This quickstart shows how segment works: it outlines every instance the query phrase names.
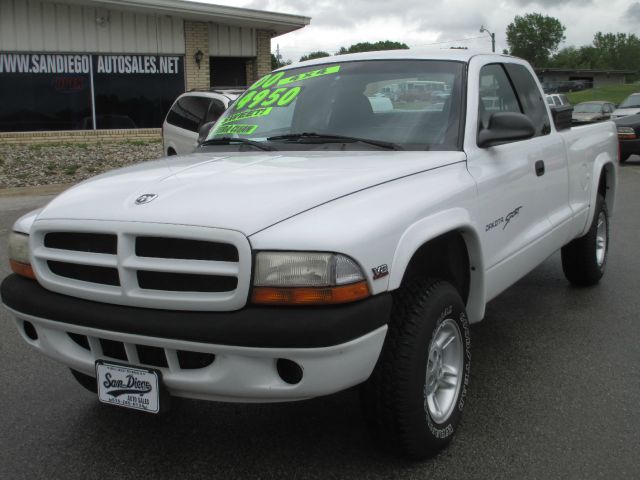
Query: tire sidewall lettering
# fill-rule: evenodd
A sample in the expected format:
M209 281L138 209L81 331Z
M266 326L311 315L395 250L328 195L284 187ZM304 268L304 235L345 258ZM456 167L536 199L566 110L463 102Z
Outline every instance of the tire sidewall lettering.
M425 410L425 416L428 428L432 435L438 439L445 439L454 434L454 427L452 419L455 415L460 415L464 408L470 376L471 347L469 322L465 312L455 312L455 307L451 304L446 304L436 322L432 333L429 340L430 344L434 334L445 319L450 318L455 320L463 337L464 347L464 372L462 378L462 383L458 398L456 407L447 421L441 425L434 422L426 407ZM424 393L426 385L423 385L423 401L426 406L426 397Z

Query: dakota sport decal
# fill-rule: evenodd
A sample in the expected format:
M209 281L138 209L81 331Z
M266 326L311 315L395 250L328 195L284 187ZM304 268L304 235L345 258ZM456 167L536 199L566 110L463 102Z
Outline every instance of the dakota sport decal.
M520 206L509 212L507 215L501 217L486 225L485 232L487 232L495 228L500 225L503 225L502 230L506 229L506 228L513 219L518 216L523 206Z

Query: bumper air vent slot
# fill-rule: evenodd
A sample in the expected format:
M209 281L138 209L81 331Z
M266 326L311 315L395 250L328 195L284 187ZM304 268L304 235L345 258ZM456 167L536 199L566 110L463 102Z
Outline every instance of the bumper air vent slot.
M215 355L206 353L178 350L177 353L179 364L181 369L198 369L207 367L212 364L215 360Z
M152 366L157 367L167 368L168 366L166 356L163 348L156 347L143 345L137 345L136 347L140 363L143 364Z
M127 357L125 348L123 343L121 342L105 339L100 339L100 343L102 348L103 354L105 356L113 358L120 360L127 361Z
M68 336L78 345L84 349L90 351L90 345L87 336L68 332Z

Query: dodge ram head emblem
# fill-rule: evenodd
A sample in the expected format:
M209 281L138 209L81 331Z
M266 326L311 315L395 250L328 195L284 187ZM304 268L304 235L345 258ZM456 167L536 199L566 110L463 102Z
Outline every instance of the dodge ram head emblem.
M135 200L135 204L138 205L146 204L154 200L159 195L155 194L144 194L140 196Z

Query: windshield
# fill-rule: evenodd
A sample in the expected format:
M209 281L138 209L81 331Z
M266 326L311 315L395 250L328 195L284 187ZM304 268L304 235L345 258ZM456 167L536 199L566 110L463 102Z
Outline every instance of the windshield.
M236 138L268 143L278 149L294 144L297 149L317 148L318 144L338 144L337 148L362 149L380 148L383 141L400 149L417 150L423 149L459 150L463 66L461 62L386 60L336 63L295 68L270 74L257 81L224 113L207 137L209 143Z
M602 105L600 104L588 103L582 103L584 104L579 104L575 106L574 111L574 113L601 113L602 111Z
M619 108L640 108L640 94L632 94L624 100L619 106Z

